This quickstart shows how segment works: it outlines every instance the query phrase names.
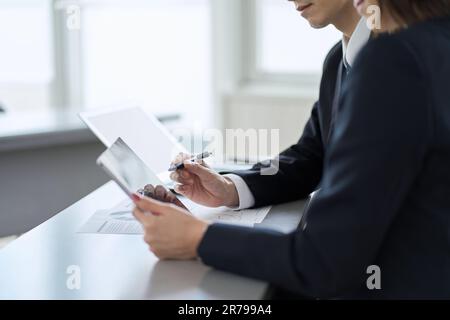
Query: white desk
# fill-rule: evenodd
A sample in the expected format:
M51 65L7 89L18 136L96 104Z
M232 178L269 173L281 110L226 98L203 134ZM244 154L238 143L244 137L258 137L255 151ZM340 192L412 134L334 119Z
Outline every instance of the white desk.
M124 195L114 183L109 182L85 198L24 235L0 251L0 299L259 299L263 296L267 287L266 283L233 275L212 269L196 261L159 261L148 249L140 235L96 235L75 233L79 228L96 210L109 208L123 199ZM284 231L293 230L299 222L303 201L293 203L275 207L260 227L271 227ZM67 269L71 264L81 267L81 290L69 290L66 285L68 276Z

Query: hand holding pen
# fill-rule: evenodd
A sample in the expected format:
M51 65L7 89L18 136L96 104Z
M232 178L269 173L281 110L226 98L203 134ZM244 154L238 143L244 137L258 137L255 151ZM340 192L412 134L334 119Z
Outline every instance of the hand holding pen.
M220 206L236 207L240 204L236 188L233 182L227 177L220 174L212 169L205 162L199 161L212 153L205 153L193 157L189 155L180 153L175 159L171 168L170 178L177 183L174 189L177 193L182 195L196 203L209 207L222 207Z
M207 158L213 155L212 154L211 152L204 152L202 153L192 157L189 159L185 160L185 161L196 162ZM173 171L180 170L184 169L184 161L181 161L182 162L177 162L172 164L169 169L169 171Z

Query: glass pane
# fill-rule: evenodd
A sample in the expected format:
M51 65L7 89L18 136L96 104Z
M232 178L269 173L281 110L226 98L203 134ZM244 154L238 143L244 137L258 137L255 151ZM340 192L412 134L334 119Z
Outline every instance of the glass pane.
M88 107L115 105L123 101L131 100L138 101L156 114L181 113L188 122L208 122L211 103L211 29L209 0L154 0L152 1L117 1L110 5L104 2L100 5L87 6L83 12L83 51L85 100Z
M0 52L0 101L9 111L38 110L48 108L50 101L50 85L53 78L50 6L50 0L1 0L0 5L0 37L2 44Z
M295 9L294 4L287 1L273 0L259 0L257 5L261 5L260 10L261 14L260 18L259 33L260 35L257 55L258 53L259 67L261 71L271 73L320 73L322 68L323 62L326 55L333 45L337 43L341 38L340 34L335 28L331 26L321 30L314 30L308 23Z

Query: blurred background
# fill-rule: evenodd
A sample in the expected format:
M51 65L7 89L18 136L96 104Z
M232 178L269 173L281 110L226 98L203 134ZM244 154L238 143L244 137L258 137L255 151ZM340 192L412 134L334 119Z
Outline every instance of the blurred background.
M135 103L153 113L172 130L179 128L231 128L280 129L281 148L287 147L298 139L317 96L323 60L329 49L341 39L339 34L332 26L321 30L312 30L291 3L285 0L86 0L82 1L46 0L0 0L0 192L0 238L29 230L100 186L108 180L95 165L95 158L105 149L78 119L77 114L84 110Z

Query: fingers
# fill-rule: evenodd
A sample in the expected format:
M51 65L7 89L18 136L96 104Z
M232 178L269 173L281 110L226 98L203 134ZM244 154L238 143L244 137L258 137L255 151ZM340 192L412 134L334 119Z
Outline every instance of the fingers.
M173 171L170 175L170 178L174 181L183 184L193 184L194 182L194 178L192 174L186 170L178 170L174 172Z
M146 212L151 213L155 215L159 215L168 213L172 211L174 206L173 204L169 204L156 200L147 197L143 197L135 200L135 204L137 208L144 212Z
M187 154L183 153L180 153L171 164L183 162L184 164L184 169L178 170L170 174L170 178L174 181L183 184L193 184L194 182L195 175L199 175L203 173L204 174L210 171L210 167L201 159L196 161L189 161L192 159L192 155ZM206 170L200 170L204 168Z
M155 187L154 192L154 198L158 200L163 202L167 202L166 199L168 193L168 189L167 191L164 186L159 185Z
M197 163L202 166L206 168L211 169L211 167L202 159L198 160L197 160L193 163Z
M153 185L149 184L144 187L144 195L147 197L155 199L164 202L170 202L171 197L172 193L163 186L159 185L155 187Z
M189 185L176 185L175 188L175 190L177 193L189 198L191 198L193 187Z
M136 219L137 220L145 227L149 225L154 217L153 217L150 215L146 215L144 211L137 207L135 207L134 211L133 209L133 214Z
M176 195L172 193L173 192L167 190L165 194L165 202L171 203L175 203L175 202L177 199Z
M166 202L175 204L175 205L180 207L186 210L188 210L184 205L176 196L176 195L169 191L167 191L165 200Z
M144 190L144 195L148 197L154 197L155 191L155 187L153 185L149 184L145 186L143 190Z
M188 159L192 158L192 155L191 155L184 153L179 153L172 162L171 165L182 162Z
M155 199L162 202L173 204L184 209L188 211L188 210L183 204L176 196L176 195L169 190L165 187L161 185L159 185L155 187L152 185L146 185L142 191L143 192L138 192L138 193L150 198ZM138 200L141 198L138 196L134 199Z
M207 178L211 176L214 172L210 169L199 163L187 161L185 161L184 164L185 170L183 171L187 171L192 173L201 178Z

